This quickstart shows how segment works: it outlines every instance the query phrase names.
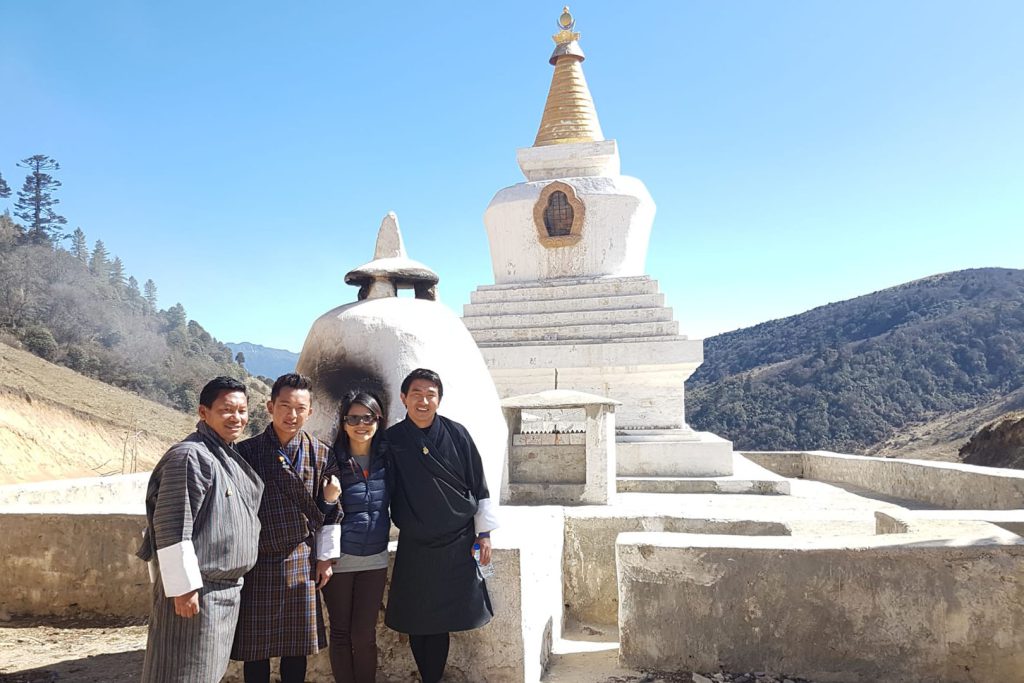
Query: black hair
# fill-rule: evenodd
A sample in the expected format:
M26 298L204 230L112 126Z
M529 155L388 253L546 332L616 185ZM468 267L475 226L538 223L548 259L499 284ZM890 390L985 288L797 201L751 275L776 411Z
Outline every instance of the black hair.
M212 408L213 404L219 397L222 393L241 392L247 396L247 390L245 384L239 380L228 376L217 376L205 385L201 391L199 399L199 404L208 408Z
M298 390L312 390L312 381L307 377L297 373L287 373L277 378L273 385L270 400L274 402L283 388L290 388Z
M378 427L371 442L371 453L376 452L378 441L382 436L386 425L380 401L377 396L370 392L353 390L343 396L339 409L339 420L337 434L333 448L337 457L343 460L350 457L348 436L344 428L343 418L347 415L352 405L357 404L366 408L378 417Z
M410 372L403 381L401 385L401 394L407 394L412 382L418 379L426 380L436 385L438 390L438 398L443 397L443 386L439 375L435 372L431 370L423 368L417 368Z

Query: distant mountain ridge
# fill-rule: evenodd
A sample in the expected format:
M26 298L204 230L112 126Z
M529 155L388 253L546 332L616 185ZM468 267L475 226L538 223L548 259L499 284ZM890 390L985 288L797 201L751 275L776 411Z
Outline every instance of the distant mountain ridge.
M244 365L251 374L264 376L273 380L283 374L293 372L297 363L299 355L290 351L268 347L248 342L230 343L225 344L236 354L241 352L245 360Z
M792 316L709 338L705 343L705 362L687 383L690 424L731 439L740 450L826 449L850 452L872 452L904 431L959 411L970 411L994 402L1024 386L1024 270L987 268L940 274ZM958 444L947 447L946 459L955 459ZM980 425L964 425L967 435Z

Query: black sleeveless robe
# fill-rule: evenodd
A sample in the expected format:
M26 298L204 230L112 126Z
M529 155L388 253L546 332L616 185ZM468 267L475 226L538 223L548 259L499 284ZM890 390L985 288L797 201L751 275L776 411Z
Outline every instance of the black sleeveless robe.
M489 623L493 611L487 589L471 552L475 539L474 517L480 499L489 498L480 455L469 433L461 424L437 415L428 431L421 430L408 417L386 431L386 438L390 457L389 472L392 479L391 518L400 531L385 619L387 627L402 633L424 635L474 629Z

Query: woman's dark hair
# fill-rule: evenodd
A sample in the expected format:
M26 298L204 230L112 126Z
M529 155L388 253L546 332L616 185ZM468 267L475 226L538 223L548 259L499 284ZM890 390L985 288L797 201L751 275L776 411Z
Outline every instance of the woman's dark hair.
M348 436L344 428L343 418L347 415L352 405L357 404L366 408L378 417L378 427L371 442L371 453L375 452L380 438L382 437L385 425L383 413L380 400L372 393L364 391L350 391L342 398L338 413L339 417L338 430L334 445L335 455L341 460L350 458Z

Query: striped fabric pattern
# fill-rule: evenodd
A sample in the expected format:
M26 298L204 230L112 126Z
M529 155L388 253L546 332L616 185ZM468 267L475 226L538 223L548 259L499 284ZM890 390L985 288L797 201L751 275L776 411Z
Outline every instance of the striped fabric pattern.
M231 654L232 659L250 661L286 656L307 656L327 646L322 609L315 583L316 548L315 541L319 528L335 521L336 509L324 514L322 483L324 477L337 473L329 447L303 431L282 448L271 424L263 434L241 443L239 448L243 456L265 482L265 490L259 513L262 527L257 565L246 575L238 626ZM303 455L299 468L295 469L292 465L301 446Z
M257 514L263 486L256 474L233 449L222 441L201 422L197 431L166 452L151 474L146 499L148 527L146 541L140 555L157 558L155 569L160 573L159 550L190 541L195 550L203 585L199 592L200 610L197 616L187 619L175 615L173 600L165 595L163 578L157 576L153 588L153 604L142 681L146 683L202 683L219 681L226 669L237 617L242 577L256 562L260 524Z

